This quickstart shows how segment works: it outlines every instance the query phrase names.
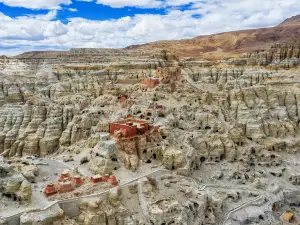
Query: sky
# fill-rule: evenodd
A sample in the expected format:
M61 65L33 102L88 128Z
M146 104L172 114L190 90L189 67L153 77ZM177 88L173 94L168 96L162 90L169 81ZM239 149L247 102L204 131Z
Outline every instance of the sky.
M228 31L275 26L287 18L300 14L300 0L294 0L0 0L0 55L15 55L26 51L41 50L64 50L72 48L120 48L135 44L141 44L154 41L182 39Z

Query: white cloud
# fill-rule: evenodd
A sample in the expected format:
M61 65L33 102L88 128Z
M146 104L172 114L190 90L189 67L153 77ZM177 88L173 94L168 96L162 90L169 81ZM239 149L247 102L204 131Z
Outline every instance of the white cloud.
M124 47L130 45L160 40L189 38L201 35L205 35L220 32L277 25L286 18L299 14L300 4L300 0L265 0L262 2L259 0L230 0L225 1L219 0L212 0L208 2L204 2L201 0L194 0L192 6L182 11L172 7L168 9L166 15L160 15L142 14L129 17L129 16L115 20L106 20L102 21L90 20L83 18L72 18L65 24L58 20L55 20L56 14L56 10L50 11L47 15L27 16L11 18L0 12L0 54L5 52L12 54L20 49L23 51L37 49L64 49L74 47ZM175 6L180 6L180 4L188 4L190 0L167 0L163 3ZM120 7L124 4L130 4L135 1L118 0L114 1L108 1L116 7ZM156 5L155 1L139 0L139 7L146 7L148 3ZM201 14L200 18L192 16Z
M120 8L128 6L131 7L153 8L157 8L162 7L164 8L170 6L180 6L188 4L195 2L194 0L97 0L97 3L110 6L114 8ZM198 0L196 0L197 3Z
M136 7L153 8L157 8L162 6L162 1L160 0L97 0L97 3L100 4L107 5L116 8L121 8L127 6Z
M69 11L74 12L76 12L79 11L75 8L68 8Z
M62 8L60 6L61 4L68 5L72 3L72 1L70 0L0 0L0 3L2 3L6 5L16 7L16 6L21 7L32 9L58 9Z

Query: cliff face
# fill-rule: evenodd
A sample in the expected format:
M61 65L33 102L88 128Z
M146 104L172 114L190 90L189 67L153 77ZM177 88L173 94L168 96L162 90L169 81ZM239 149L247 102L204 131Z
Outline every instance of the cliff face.
M61 147L67 147L83 139L88 139L91 134L91 129L96 127L97 123L102 119L108 119L118 105L113 95L104 97L106 93L118 93L113 84L116 80L122 81L126 77L137 83L142 70L147 70L165 64L165 60L157 58L151 58L130 52L115 50L76 49L66 52L30 52L11 58L4 57L0 59L1 74L0 93L0 154L7 156L38 155L42 156L52 154ZM102 108L92 107L92 102L96 99L101 102ZM104 107L111 104L112 107L103 111Z
M250 53L246 54L246 57L249 58L248 65L256 65L265 66L270 64L274 66L278 66L286 68L290 68L299 65L300 61L300 44L299 40L289 44L275 44L277 45L271 47L270 49L265 51L259 52Z

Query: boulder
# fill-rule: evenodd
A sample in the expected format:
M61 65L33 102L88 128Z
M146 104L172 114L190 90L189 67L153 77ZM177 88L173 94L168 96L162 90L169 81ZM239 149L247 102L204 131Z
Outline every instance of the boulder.
M39 168L37 166L33 165L29 165L27 166L23 166L21 169L21 171L23 175L30 183L34 183L36 178L39 174Z

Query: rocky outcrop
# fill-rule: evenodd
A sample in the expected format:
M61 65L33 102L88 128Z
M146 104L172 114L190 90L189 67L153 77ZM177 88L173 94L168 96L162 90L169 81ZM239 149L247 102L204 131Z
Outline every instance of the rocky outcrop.
M26 179L28 181L32 183L36 183L35 182L36 177L39 175L39 170L37 166L33 165L27 165L29 166L25 166L21 168L21 171L23 175Z
M20 224L25 225L32 225L38 223L43 225L52 224L61 217L63 216L63 210L59 208L60 207L56 204L45 210L39 211L41 210L30 211L22 214L20 220Z

